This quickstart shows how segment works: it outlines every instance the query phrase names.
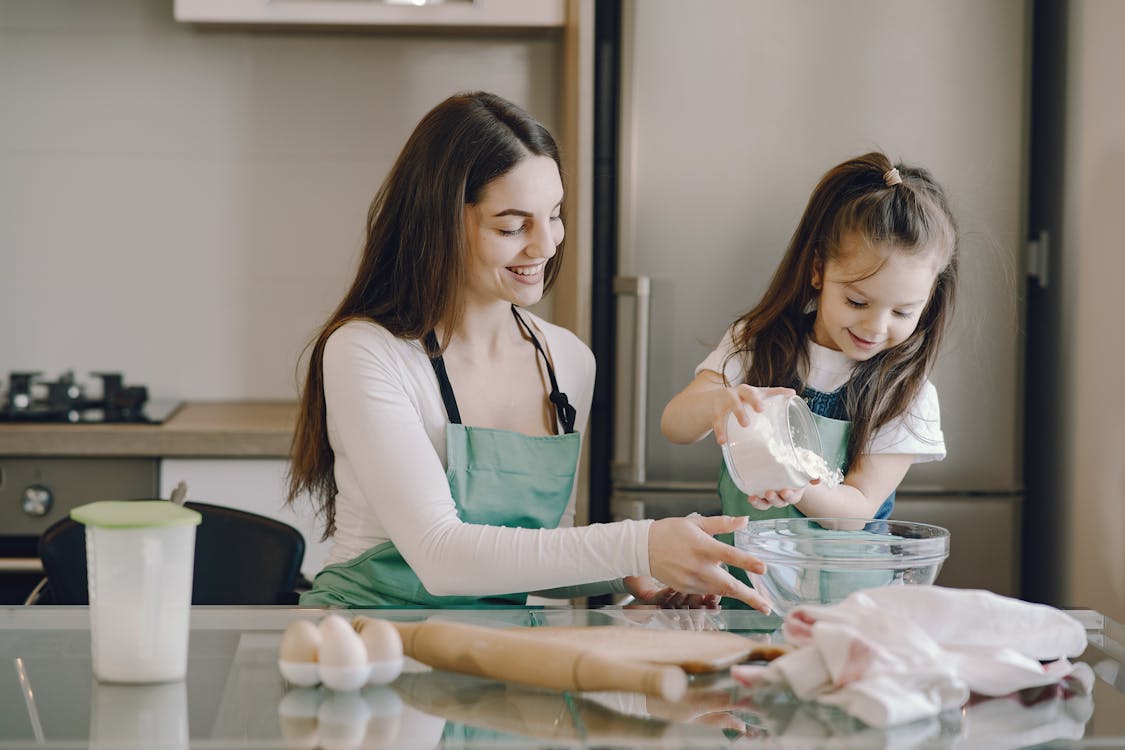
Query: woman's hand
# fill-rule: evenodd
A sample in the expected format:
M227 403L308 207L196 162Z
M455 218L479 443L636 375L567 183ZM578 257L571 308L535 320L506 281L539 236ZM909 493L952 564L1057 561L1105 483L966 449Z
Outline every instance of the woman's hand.
M707 517L694 515L686 518L678 517L655 520L650 527L648 542L650 570L653 576L680 593L706 595L710 594L735 598L764 613L770 613L769 604L761 595L729 573L723 564L733 565L757 573L765 572L765 565L752 555L713 538L714 534L729 533L746 525L746 517L715 516Z
M663 608L687 609L715 608L719 606L720 596L713 594L688 594L677 591L651 576L628 576L623 579L624 584L629 592L634 598L636 604L645 605L657 605Z
M711 421L716 440L721 445L727 442L726 426L729 414L733 413L741 427L749 427L750 418L746 410L747 406L755 412L761 412L763 408L763 401L767 398L777 395L791 396L796 394L793 389L776 387L764 388L742 384L737 386L714 389L711 407Z

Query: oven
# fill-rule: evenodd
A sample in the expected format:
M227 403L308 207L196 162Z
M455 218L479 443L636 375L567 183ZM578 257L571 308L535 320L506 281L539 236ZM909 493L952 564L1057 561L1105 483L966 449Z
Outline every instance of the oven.
M38 554L38 538L48 527L67 516L72 508L97 500L155 498L159 492L159 460L155 458L66 458L35 457L0 457L0 604L21 604L43 576Z
M98 500L154 498L159 496L159 458L147 457L19 455L18 448L0 455L0 604L21 604L43 577L38 552L39 537L49 526L66 517L74 507ZM100 382L89 388L75 380L72 370L51 382L43 381L36 372L11 372L0 405L0 425L8 433L34 429L34 424L163 423L180 404L149 400L146 387L127 385L119 373L92 373Z

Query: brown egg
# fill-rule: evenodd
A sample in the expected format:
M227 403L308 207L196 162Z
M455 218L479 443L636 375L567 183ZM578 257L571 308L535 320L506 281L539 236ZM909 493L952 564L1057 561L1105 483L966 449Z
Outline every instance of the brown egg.
M322 640L320 631L315 624L306 620L297 620L289 624L284 632L280 643L279 656L282 661L303 663L318 662L318 651Z
M401 672L404 661L403 643L397 629L387 621L373 618L365 618L360 621L359 634L366 649L367 660L370 666L369 684L386 684L396 679Z
M359 634L366 648L368 662L380 662L400 660L403 658L403 644L397 629L387 621L373 618L365 618Z
M283 633L279 649L279 669L284 677L289 683L304 687L310 687L317 684L320 680L317 669L317 665L322 639L319 629L310 621L298 620L291 623Z

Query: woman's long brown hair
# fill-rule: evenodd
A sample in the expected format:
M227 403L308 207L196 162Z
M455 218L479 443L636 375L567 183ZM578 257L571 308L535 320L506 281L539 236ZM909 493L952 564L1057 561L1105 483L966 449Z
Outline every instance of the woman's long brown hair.
M336 483L333 469L334 455L329 443L322 368L325 343L334 331L351 319L373 320L400 338L418 340L444 322L443 348L463 312L462 292L467 248L462 208L478 203L487 185L530 155L547 156L560 165L557 145L550 133L524 110L493 93L471 92L452 96L435 107L420 120L374 198L368 213L365 246L355 279L345 297L313 341L292 447L287 504L307 491L324 517L324 539L334 534ZM549 291L558 276L562 247L546 264L544 289Z
M846 453L849 463L863 455L877 429L906 413L933 367L954 307L957 276L956 227L943 190L926 169L893 163L884 155L875 151L840 164L825 174L814 190L782 260L762 300L734 323L734 356L746 363L746 383L757 386L800 386L809 364L806 341L812 334L818 290L813 287L813 270L839 255L842 237L854 231L881 251L916 255L933 252L938 270L935 285L913 334L900 344L858 364L845 387L846 409L853 424ZM883 175L896 167L902 183L889 186Z

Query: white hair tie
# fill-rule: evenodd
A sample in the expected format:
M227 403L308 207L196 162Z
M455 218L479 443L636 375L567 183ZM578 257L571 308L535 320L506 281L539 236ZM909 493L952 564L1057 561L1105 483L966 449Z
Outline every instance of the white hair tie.
M888 188L902 183L902 179L897 168L892 168L884 173L883 178Z

